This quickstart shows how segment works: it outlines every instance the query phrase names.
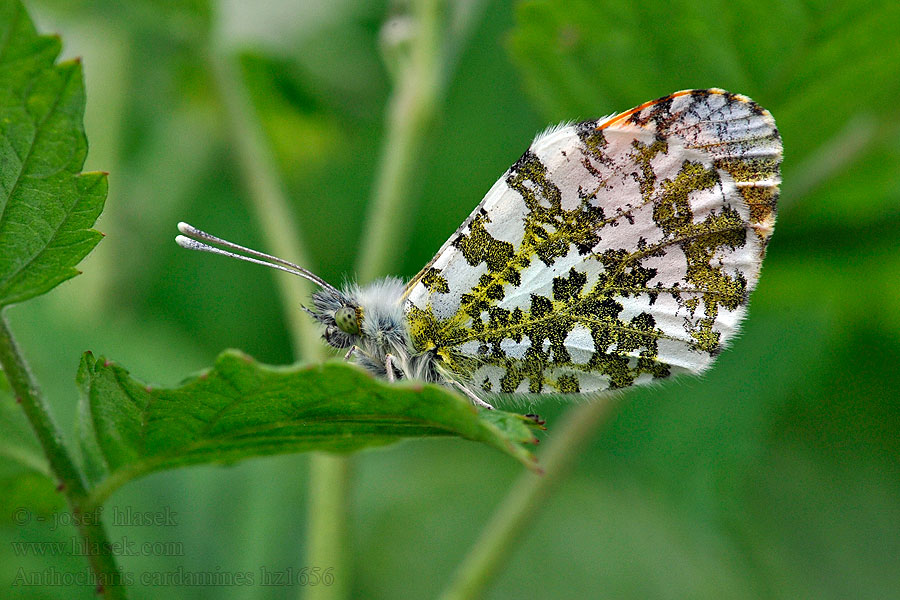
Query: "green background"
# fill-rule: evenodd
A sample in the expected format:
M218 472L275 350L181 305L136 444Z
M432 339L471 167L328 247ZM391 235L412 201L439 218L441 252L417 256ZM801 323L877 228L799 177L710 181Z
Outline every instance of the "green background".
M611 2L547 1L473 3L481 12L448 80L447 94L419 165L408 231L396 244L395 276L413 276L542 128L557 121L601 117L678 89L715 86L746 94L773 112L784 140L783 193L776 230L743 333L707 376L629 392L626 402L578 459L575 471L549 500L513 553L488 598L900 598L900 64L900 9L895 2ZM379 32L392 7L380 2L240 2L37 0L25 3L41 31L62 34L65 56L83 56L87 85L88 168L110 171L110 198L97 226L107 237L81 267L85 274L40 298L8 310L8 318L65 431L74 439L76 367L84 349L113 358L141 379L168 386L206 365L225 347L239 348L264 362L283 365L293 360L272 275L263 269L184 251L172 242L179 219L262 250L267 248L249 207L204 55L214 42L241 52L243 68L314 264L307 266L335 284L352 274L378 159L390 82L379 53ZM488 447L458 440L413 441L356 455L353 500L353 593L360 598L425 598L438 594L522 466ZM108 527L112 540L180 542L184 556L123 556L119 566L136 576L177 570L247 572L313 567L304 560L308 456L296 455L251 460L228 467L196 467L151 475L116 492L104 509L178 513L173 527ZM4 589L19 570L83 571L83 557L14 557L11 541L71 541L74 529L0 524L0 575ZM302 587L175 588L135 585L132 598L296 598ZM8 588L20 598L93 598L91 588ZM566 408L551 400L533 407L553 425Z

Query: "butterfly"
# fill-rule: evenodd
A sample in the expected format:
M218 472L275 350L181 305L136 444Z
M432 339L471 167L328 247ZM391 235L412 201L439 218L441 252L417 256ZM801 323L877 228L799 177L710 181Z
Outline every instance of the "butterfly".
M782 143L772 115L749 98L717 89L679 91L600 120L558 124L539 134L426 266L409 283L390 277L365 286L350 283L340 290L293 263L226 241L180 222L177 243L186 248L222 254L294 273L320 286L306 311L324 327L324 341L379 377L437 382L458 390L482 408L493 408L489 401L507 394L559 394L573 399L659 380L681 373L702 373L739 330L774 226L779 190Z

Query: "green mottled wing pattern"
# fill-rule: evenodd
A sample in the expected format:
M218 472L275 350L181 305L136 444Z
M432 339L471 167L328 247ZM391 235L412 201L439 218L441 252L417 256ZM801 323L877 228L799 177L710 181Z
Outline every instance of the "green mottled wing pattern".
M491 189L481 203L420 274L407 286L405 307L413 346L417 352L433 352L439 372L473 389L493 393L590 393L648 382L679 373L701 373L737 332L773 229L780 177L781 141L772 116L748 98L714 89L678 92L605 119L558 126L543 133Z

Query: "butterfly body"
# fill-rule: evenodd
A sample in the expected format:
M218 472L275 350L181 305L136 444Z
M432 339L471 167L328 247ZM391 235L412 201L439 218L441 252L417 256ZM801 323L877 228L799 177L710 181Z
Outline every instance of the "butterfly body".
M400 279L388 277L363 287L351 283L339 292L325 289L315 292L312 297L314 309L306 311L324 327L323 339L335 348L351 350L349 358L378 376L390 379L416 379L431 382L439 381L439 375L435 372L434 354L430 352L419 352L412 346L402 300L405 285ZM336 313L345 308L350 309L356 321L349 324L339 322L335 317ZM389 366L393 371L388 373Z
M479 405L498 394L536 394L589 395L706 369L737 332L773 229L780 177L781 141L771 115L746 97L712 89L680 91L605 119L556 126L539 135L423 270L406 285L392 277L364 287L351 285L340 291L326 284L314 294L312 314L325 328L325 340L377 375L391 379L409 378L441 383L460 389Z

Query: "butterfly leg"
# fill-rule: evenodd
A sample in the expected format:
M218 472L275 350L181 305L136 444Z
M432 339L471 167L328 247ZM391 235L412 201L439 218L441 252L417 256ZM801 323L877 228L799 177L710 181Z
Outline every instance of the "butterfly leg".
M359 347L355 345L353 345L353 347L352 345L346 354L345 353L344 359L345 361L349 361L354 353L360 351Z
M492 405L479 398L476 394L466 387L458 382L451 380L451 383L466 395L476 405L489 410L493 410L495 408Z
M390 354L385 354L385 366L387 379L390 383L395 381L395 376L393 368L393 356Z

